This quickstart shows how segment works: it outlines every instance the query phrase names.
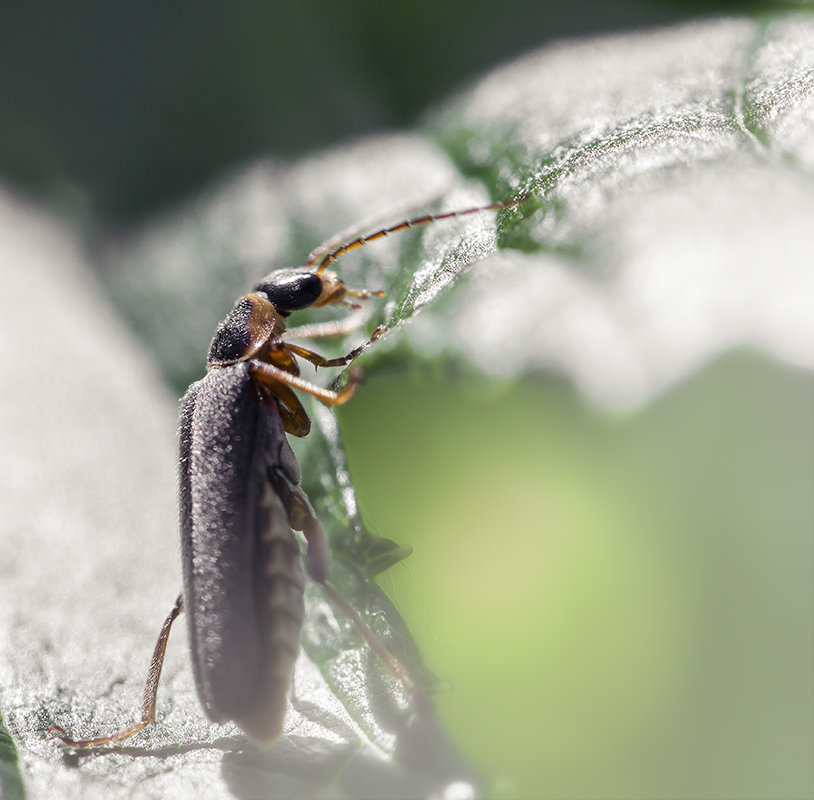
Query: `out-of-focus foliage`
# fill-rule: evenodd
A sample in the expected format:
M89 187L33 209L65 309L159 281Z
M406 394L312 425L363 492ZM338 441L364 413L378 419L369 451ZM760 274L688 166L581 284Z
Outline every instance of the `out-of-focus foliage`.
M774 10L797 3L742 0L628 0L622 4L593 0L564 3L553 0L465 0L382 3L377 0L302 0L296 3L270 3L265 0L210 4L184 0L170 4L95 0L62 6L59 14L44 14L32 4L4 3L0 15L0 174L76 212L77 201L88 203L97 216L85 221L94 224L101 218L132 219L191 192L234 164L270 152L291 157L362 133L405 127L454 89L496 64L556 38L675 22L691 15Z

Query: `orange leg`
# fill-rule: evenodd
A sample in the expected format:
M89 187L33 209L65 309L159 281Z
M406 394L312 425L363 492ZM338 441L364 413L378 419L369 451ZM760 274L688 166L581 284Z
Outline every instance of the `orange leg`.
M269 402L275 402L283 421L285 431L290 434L299 438L307 436L311 428L311 422L301 402L290 386L280 381L276 381L265 375L262 379L262 385L268 388L271 397Z
M272 390L276 390L281 383L312 395L326 405L331 406L341 405L347 402L353 395L357 386L361 381L361 374L355 370L351 370L349 383L338 392L320 387L300 377L267 363L253 359L249 362L252 375L261 383L269 386Z
M308 543L306 563L310 578L320 585L327 596L347 616L385 668L401 683L407 693L412 696L419 710L428 710L430 701L426 693L411 676L408 670L388 649L385 643L377 636L351 604L328 580L330 558L328 544L322 527L302 490L298 488L292 495L292 513L290 519L292 528L302 531Z
M384 644L363 620L361 616L331 583L326 580L319 583L323 590L330 599L338 605L363 637L370 648L379 659L385 668L399 680L407 692L415 697L422 697L416 685L403 665L389 652Z
M369 340L368 340L343 357L328 359L306 348L286 342L283 343L286 350L309 361L317 367L328 367L343 366L354 360L382 334L387 330L386 326L382 325L375 329Z
M350 314L340 319L319 323L306 324L287 329L284 335L286 339L294 338L299 339L338 338L354 332L364 325L369 320L369 313L363 313Z
M61 740L64 745L75 748L87 748L115 744L131 737L139 732L149 725L155 723L155 713L158 687L168 640L172 624L183 609L183 599L180 595L163 625L151 659L144 691L142 709L142 717L140 722L113 734L106 736L82 740L76 740L69 737L64 729L54 724L48 729L48 733L53 733Z

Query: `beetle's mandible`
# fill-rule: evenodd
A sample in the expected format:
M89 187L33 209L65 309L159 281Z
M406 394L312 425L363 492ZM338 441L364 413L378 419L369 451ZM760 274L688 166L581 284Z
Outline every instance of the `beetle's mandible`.
M343 609L387 668L412 690L409 677L355 611L328 582L329 552L324 532L300 483L300 470L285 434L303 437L310 431L310 421L294 390L307 392L328 406L340 405L350 400L362 376L352 367L346 386L335 392L300 378L297 357L320 367L349 365L385 328L377 328L367 342L341 358L328 359L290 340L342 335L350 331L345 319L286 330L286 321L292 312L311 307L342 305L358 308L358 301L383 293L349 289L329 266L345 253L392 233L445 219L516 206L526 198L411 219L342 244L334 239L313 251L302 268L273 271L241 298L218 328L210 346L205 377L191 386L181 402L179 476L179 505L184 588L163 625L148 670L140 722L112 734L91 739L73 739L59 725L49 728L67 747L82 748L114 744L128 738L155 722L157 689L170 630L175 618L186 609L196 691L209 720L219 723L232 722L257 742L271 743L281 734L303 621L306 572ZM301 531L308 545L304 556L292 530Z

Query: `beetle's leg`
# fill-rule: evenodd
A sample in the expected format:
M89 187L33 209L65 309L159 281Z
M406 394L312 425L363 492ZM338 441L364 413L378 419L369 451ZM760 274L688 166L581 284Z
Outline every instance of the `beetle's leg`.
M286 339L293 338L302 339L335 338L347 335L356 331L369 319L369 313L350 314L338 320L303 325L287 329L284 335Z
M371 297L384 297L385 293L380 290L356 289L351 289L345 286L341 279L335 278L333 285L333 289L324 294L318 301L313 304L315 308L331 305L341 305L358 311L363 307L361 304L349 301L348 297L354 297L365 300Z
M326 594L348 617L386 669L397 678L411 696L420 704L424 704L427 700L423 692L419 689L407 670L371 629L354 608L328 580L329 564L330 559L329 548L323 529L307 497L300 487L291 486L291 502L290 523L292 528L302 531L307 543L306 565L310 578L321 586Z
M141 721L125 729L110 735L106 736L82 740L76 740L69 737L64 729L54 724L48 729L48 733L53 733L61 740L64 745L75 748L87 748L115 744L131 737L141 731L150 724L155 723L155 712L158 687L168 640L171 628L174 621L183 610L183 599L180 594L173 608L164 622L152 656L144 689Z
M284 347L292 353L309 361L317 367L327 367L344 366L356 358L387 330L386 326L382 325L375 329L373 333L369 339L343 357L328 359L310 350L300 346L284 342Z
M385 292L381 290L351 289L343 286L343 291L339 302L349 308L357 310L363 308L359 303L350 302L347 298L348 296L355 297L364 300L374 297L385 297Z
M307 436L311 428L311 422L300 400L289 386L281 382L274 382L270 380L263 380L263 385L268 387L275 398L277 408L283 421L285 431L290 434L302 438Z
M427 702L426 696L417 686L402 663L390 652L382 641L371 629L356 610L328 580L319 583L326 594L335 604L339 606L357 629L373 652L379 659L384 667L400 682L405 689L421 706Z
M291 507L289 514L289 523L293 529L301 531L305 537L307 543L306 566L310 578L320 584L327 580L330 567L330 551L324 531L307 496L300 486L287 481L290 494Z
M367 299L371 297L385 297L385 292L381 290L356 289L352 289L345 287L345 293L349 295L363 299Z
M326 389L267 363L253 359L249 361L251 374L261 383L267 385L273 389L277 389L281 383L312 395L326 405L330 406L341 405L347 402L352 396L357 386L361 381L361 373L351 370L349 383L338 392Z

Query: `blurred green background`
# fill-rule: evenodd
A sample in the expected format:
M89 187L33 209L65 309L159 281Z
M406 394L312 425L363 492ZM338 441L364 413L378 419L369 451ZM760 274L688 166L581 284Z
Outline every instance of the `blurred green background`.
M634 416L600 416L555 379L495 384L443 372L376 374L340 416L362 508L374 531L415 548L414 556L382 578L446 688L438 696L440 714L467 755L493 778L496 797L810 797L812 704L811 585L814 468L811 376L736 352ZM657 24L726 12L762 12L803 3L645 2L451 2L147 3L126 1L45 8L36 4L4 4L0 12L0 168L4 180L84 221L90 233L125 227L196 192L231 166L264 154L288 159L365 132L413 126L431 105L491 66L556 38Z
M532 0L467 0L384 3L374 0L222 3L92 0L55 6L39 3L2 3L0 12L0 176L74 212L84 204L90 221L127 222L188 195L234 164L260 155L295 156L368 131L410 127L428 107L492 66L560 37L664 24L698 15L760 11L804 5L800 1L754 2L747 0L628 0L624 2Z
M415 546L415 553L380 581L402 608L431 666L446 684L437 697L440 714L466 753L495 779L494 796L577 798L805 798L812 787L812 565L814 561L814 388L809 374L792 372L747 353L735 353L716 363L640 413L616 419L596 414L565 387L549 380L492 385L407 374L395 380L373 378L340 416L361 506L375 531Z

